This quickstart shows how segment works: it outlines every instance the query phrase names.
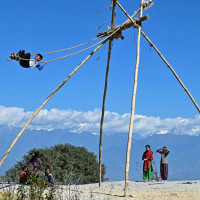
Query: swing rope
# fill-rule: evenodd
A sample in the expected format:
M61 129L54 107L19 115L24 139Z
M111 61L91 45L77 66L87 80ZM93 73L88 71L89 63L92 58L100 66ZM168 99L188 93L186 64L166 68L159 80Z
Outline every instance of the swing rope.
M69 57L76 54L80 53L89 49L103 42L105 39L102 40L96 43L95 44L88 47L84 49L78 51L64 56L51 60L47 61L47 63L48 63L58 60L68 57Z
M69 50L82 46L92 42L102 37L98 37L96 38L95 38L84 43L80 44L76 46L75 46L65 49L55 51L49 52L39 53L42 54L50 54L60 52ZM32 54L33 56L38 54Z

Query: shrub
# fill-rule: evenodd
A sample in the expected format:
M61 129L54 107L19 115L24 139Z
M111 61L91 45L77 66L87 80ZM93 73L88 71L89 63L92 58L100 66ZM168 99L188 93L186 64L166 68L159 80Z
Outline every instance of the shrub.
M76 147L69 144L59 144L52 147L41 149L37 149L35 148L29 151L28 154L23 156L23 160L18 162L10 169L5 172L4 180L8 181L12 181L16 182L22 170L21 169L24 165L28 166L29 172L30 172L32 168L32 164L29 162L33 154L37 151L40 153L42 162L42 169L43 173L47 166L50 166L51 172L58 184L80 184L97 183L99 178L98 170L99 168L96 155L92 152L88 152L86 148L82 147ZM102 180L104 180L105 170L105 166L106 165L102 164Z

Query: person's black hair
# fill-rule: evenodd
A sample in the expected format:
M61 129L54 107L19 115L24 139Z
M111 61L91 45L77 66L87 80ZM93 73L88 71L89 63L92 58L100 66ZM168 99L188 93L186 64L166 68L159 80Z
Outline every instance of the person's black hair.
M43 57L40 53L39 53L36 55L39 56L41 59L42 61Z
M149 147L150 151L151 149L150 145L146 145L145 147Z
M23 172L25 169L26 168L28 167L26 165L22 167Z
M167 149L167 147L166 146L162 147Z
M38 151L34 153L29 162L29 163L33 163L36 158L40 157L40 153Z
M35 158L40 157L40 153L38 151L34 153L35 157Z
M45 169L45 175L47 176L46 171L48 168L50 172L50 167L48 165Z

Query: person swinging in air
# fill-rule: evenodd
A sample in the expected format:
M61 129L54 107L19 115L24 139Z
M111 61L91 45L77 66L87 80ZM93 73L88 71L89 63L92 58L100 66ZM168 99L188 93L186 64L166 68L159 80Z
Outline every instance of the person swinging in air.
M29 53L25 53L25 49L24 51L23 49L19 51L18 54L12 53L10 56L10 58L15 60L19 61L19 63L22 67L27 68L31 68L35 67L39 69L40 70L42 70L46 64L48 62L44 62L42 65L40 62L43 58L44 57L40 54L38 54L40 53L36 54L36 56L34 60L29 59L31 58L31 54Z

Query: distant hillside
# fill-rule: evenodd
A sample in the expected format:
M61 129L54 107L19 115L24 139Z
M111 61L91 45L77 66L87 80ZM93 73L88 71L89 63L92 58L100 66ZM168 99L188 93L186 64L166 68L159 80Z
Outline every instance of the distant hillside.
M161 146L167 146L171 151L169 158L169 180L200 180L200 159L199 155L200 147L200 136L174 135L166 134L168 135L155 135L147 138L139 139L133 139L131 155L130 178L132 180L141 180L142 170L142 163L141 158L145 144L150 144L154 153L154 157L159 173L159 167L160 155L154 151ZM35 147L40 148L46 146L51 146L57 144L69 143L76 146L83 146L98 155L98 150L99 136L86 133L79 134L69 133L65 130L43 131L35 131L27 130L18 141L0 169L1 174L7 169L14 165L16 161L20 160L23 155L27 153L27 151ZM117 134L109 136L104 136L103 141L103 162L107 167L105 176L111 180L124 180L124 172L127 138L127 134ZM6 127L1 127L0 136L0 156L1 158L15 137L19 130L13 128L9 129Z

